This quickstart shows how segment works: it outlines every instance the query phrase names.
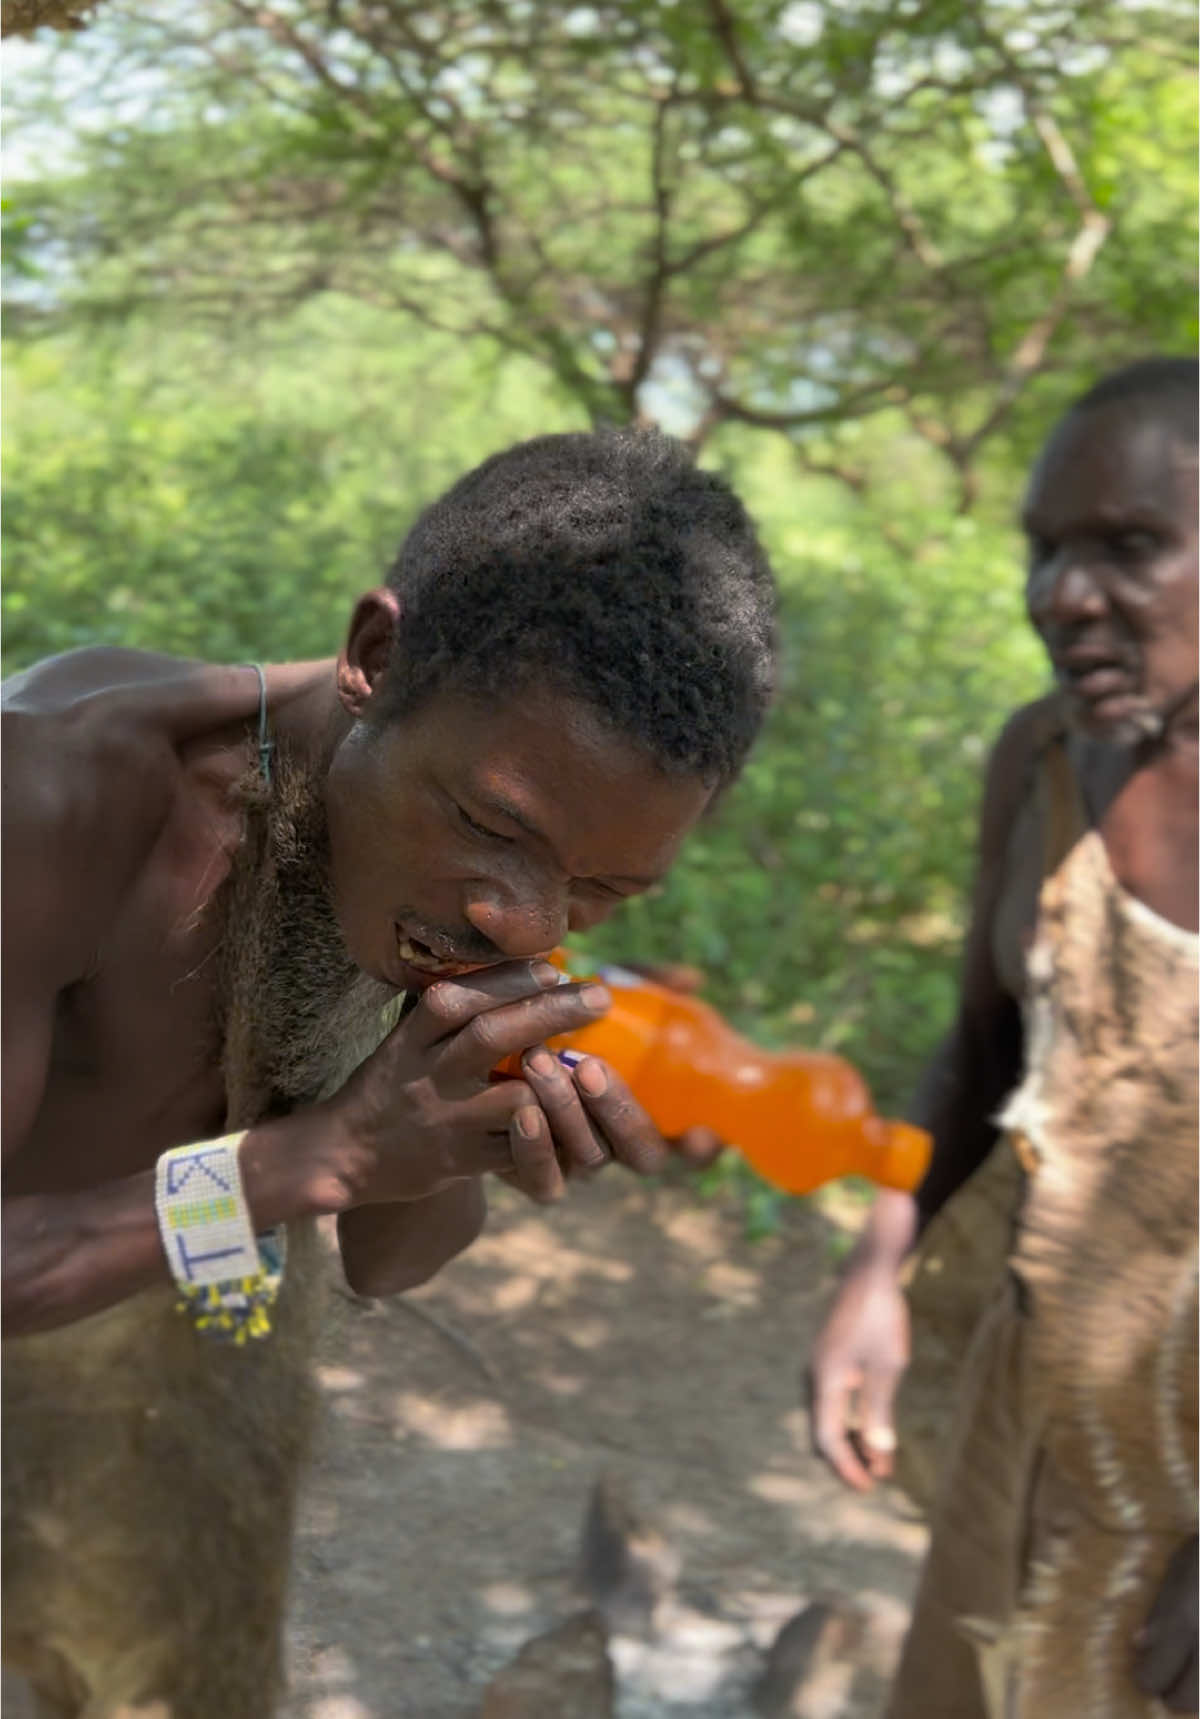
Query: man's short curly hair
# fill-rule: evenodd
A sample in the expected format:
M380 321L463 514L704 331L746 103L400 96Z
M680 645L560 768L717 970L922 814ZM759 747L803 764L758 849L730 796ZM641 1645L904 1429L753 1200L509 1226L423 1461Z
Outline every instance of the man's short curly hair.
M621 431L539 437L496 455L465 476L416 520L387 579L404 608L384 690L386 715L407 714L442 687L482 696L504 695L542 676L591 704L615 730L644 746L664 771L696 774L719 785L736 775L765 716L776 676L775 589L768 563L744 508L724 480L696 468L685 446L655 431Z
M1185 442L1195 447L1198 437L1198 398L1200 394L1200 365L1195 357L1154 356L1138 360L1104 376L1072 404L1066 416L1073 417L1097 408L1118 404L1152 410L1166 419Z

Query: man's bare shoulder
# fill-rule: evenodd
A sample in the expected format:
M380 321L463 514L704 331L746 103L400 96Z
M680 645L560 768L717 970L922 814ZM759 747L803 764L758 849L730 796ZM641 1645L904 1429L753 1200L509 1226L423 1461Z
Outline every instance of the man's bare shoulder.
M249 664L228 666L117 647L86 647L50 658L3 682L1 702L4 710L83 723L137 726L145 730L159 730L176 744L250 716L258 704L258 678Z
M5 683L3 690L4 840L8 907L46 929L57 925L56 941L90 937L96 916L108 913L143 866L170 814L181 783L180 745L254 705L254 695L244 670L236 680L236 703L230 700L230 676L236 671L128 650L86 649L47 660Z
M1054 736L1065 732L1066 725L1061 696L1056 690L1014 709L1008 717L997 739L993 753L993 762L1004 764L1027 762L1035 755L1041 752Z
M129 650L83 649L48 659L4 683L2 700L5 812L19 832L38 827L83 833L79 822L106 809L109 823L124 825L130 813L139 824L169 785L175 753L169 726L161 720L154 689L170 693L172 680L193 676L196 666Z
M1018 708L1010 714L994 745L988 765L982 816L982 838L985 848L1005 841L1016 815L1029 797L1036 762L1052 738L1064 728L1061 701L1057 693L1051 693Z
M131 714L118 693L105 686L99 664L52 659L5 685L2 713L3 771L3 843L6 878L6 936L49 938L70 966L71 952L94 935L96 919L110 910L149 853L170 810L177 768L173 747L154 724Z

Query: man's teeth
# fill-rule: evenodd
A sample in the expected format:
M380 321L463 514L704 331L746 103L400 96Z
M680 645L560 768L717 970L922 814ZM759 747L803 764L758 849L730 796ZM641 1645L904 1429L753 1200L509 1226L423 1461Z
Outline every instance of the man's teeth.
M452 973L461 970L461 963L440 960L427 952L419 952L408 938L399 937L398 942L398 951L402 960L414 967L434 973Z

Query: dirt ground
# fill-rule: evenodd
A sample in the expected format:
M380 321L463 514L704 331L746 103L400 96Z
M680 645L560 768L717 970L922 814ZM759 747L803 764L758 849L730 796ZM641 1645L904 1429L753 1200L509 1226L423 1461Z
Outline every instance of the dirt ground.
M299 1516L288 1639L290 1691L281 1719L748 1719L770 1647L784 1623L821 1596L842 1595L858 1613L833 1617L806 1660L801 1694L765 1710L794 1719L864 1719L879 1712L927 1535L912 1496L927 1502L958 1365L974 1318L1002 1260L1017 1183L1014 1163L998 1153L932 1224L912 1282L915 1355L901 1397L901 1457L908 1493L891 1486L864 1498L843 1490L810 1452L801 1401L801 1367L834 1281L836 1261L865 1210L836 1185L786 1207L780 1233L754 1242L730 1193L705 1200L683 1167L650 1184L613 1170L547 1211L495 1183L486 1234L426 1288L392 1302L363 1302L346 1293L330 1254L330 1314L316 1372L327 1410ZM598 1481L607 1502L590 1567L609 1565L605 1628L597 1634L596 1589L580 1581L583 1526ZM27 1719L22 1691L4 1678L4 1719Z
M800 1395L800 1367L833 1279L838 1201L790 1205L780 1235L751 1243L733 1201L701 1199L683 1170L654 1185L612 1171L547 1212L500 1188L484 1237L430 1285L396 1303L358 1303L336 1293L318 1374L329 1412L298 1529L289 1652L292 1691L285 1719L470 1719L491 1678L526 1642L580 1611L579 1546L589 1495L601 1476L637 1518L631 1534L655 1571L659 1600L651 1625L610 1636L618 1719L731 1719L749 1712L748 1693L779 1626L816 1595L832 1590L858 1598L870 1613L869 1639L857 1671L831 1671L812 1711L875 1712L925 1540L914 1509L895 1490L861 1499L841 1489L810 1454Z

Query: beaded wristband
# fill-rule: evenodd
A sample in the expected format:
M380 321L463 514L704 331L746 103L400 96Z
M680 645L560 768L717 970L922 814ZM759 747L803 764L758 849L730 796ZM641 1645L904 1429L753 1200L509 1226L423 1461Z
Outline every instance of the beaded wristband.
M197 1330L205 1335L239 1344L270 1334L270 1311L279 1294L286 1257L286 1231L282 1225L256 1239L241 1181L238 1153L244 1134L238 1133L217 1140L169 1149L158 1159L156 1171L156 1211L164 1252L181 1296L177 1309L190 1315Z

